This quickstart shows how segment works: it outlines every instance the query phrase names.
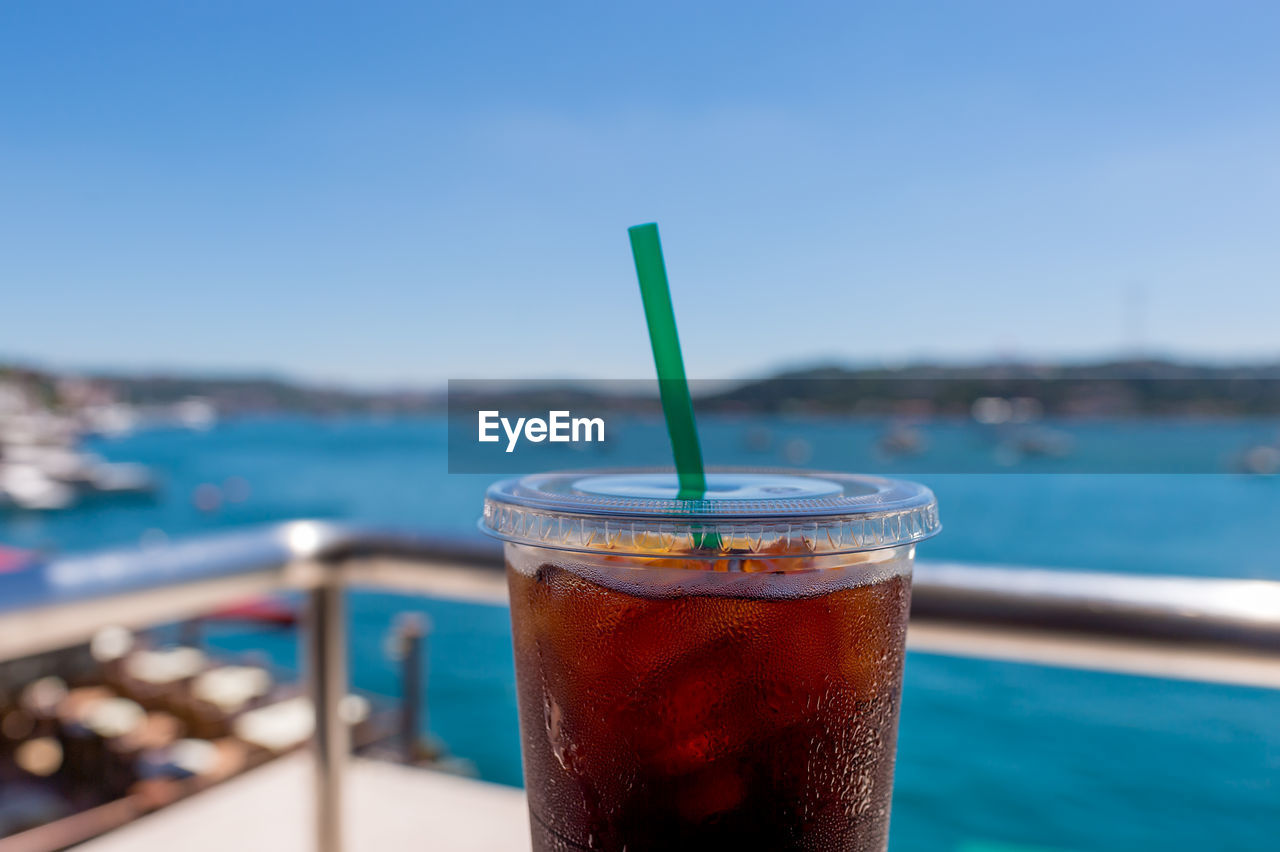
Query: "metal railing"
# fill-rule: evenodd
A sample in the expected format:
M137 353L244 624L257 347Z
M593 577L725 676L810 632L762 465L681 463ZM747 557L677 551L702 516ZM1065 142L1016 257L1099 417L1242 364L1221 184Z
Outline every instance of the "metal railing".
M190 540L156 548L59 559L38 570L9 578L0 606L0 662L82 643L106 626L138 628L190 618L251 596L282 590L302 591L308 600L303 632L309 687L315 706L316 804L316 848L321 852L341 852L344 770L351 744L339 709L348 687L343 593L349 587L380 587L427 595L501 601L505 584L500 547L496 543L451 541L319 522L297 521L267 528ZM1068 572L923 562L916 567L909 643L914 650L1280 688L1280 582Z

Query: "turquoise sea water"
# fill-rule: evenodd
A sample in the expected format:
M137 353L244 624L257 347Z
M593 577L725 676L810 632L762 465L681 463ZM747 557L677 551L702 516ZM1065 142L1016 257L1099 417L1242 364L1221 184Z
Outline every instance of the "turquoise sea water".
M905 682L892 842L894 850L1272 850L1280 833L1280 692L910 654ZM276 418L227 422L208 432L150 431L93 447L109 458L144 462L159 471L166 485L157 502L98 503L57 515L0 514L0 543L74 552L305 516L365 521L471 536L488 476L447 475L444 423L435 419L340 419ZM929 475L927 455L913 464L939 496L945 532L920 548L920 557L1096 570L1280 578L1274 542L1280 510L1280 479L1216 475ZM370 592L352 596L353 677L360 688L392 696L398 689L395 664L385 657L384 637L397 612L428 613L433 627L429 651L429 727L454 753L470 759L485 778L520 784L509 627L505 608L424 600ZM816 467L857 468L879 425L770 420L771 449L749 452L746 423L708 418L702 425L709 456L724 464L782 464L802 437ZM1163 441L1222 458L1276 434L1270 423L1179 424L1153 433L1151 425L1105 424L1108 446L1117 454ZM289 633L220 628L213 639L229 649L263 649L282 665L296 666L295 640ZM583 456L583 466L664 460ZM193 497L202 485L203 510Z

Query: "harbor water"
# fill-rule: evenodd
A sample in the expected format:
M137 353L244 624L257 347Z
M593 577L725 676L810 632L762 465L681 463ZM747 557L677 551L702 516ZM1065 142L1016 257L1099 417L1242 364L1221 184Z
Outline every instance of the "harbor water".
M946 657L916 653L907 664L891 846L896 850L1263 850L1280 837L1280 692ZM108 546L141 545L247 525L304 517L359 521L471 537L489 475L448 475L444 420L276 417L226 421L206 430L157 429L94 443L91 449L110 459L144 463L162 478L158 497L84 503L68 511L0 513L0 543L55 552L82 552ZM946 532L920 548L919 558L1085 570L1280 579L1273 541L1280 504L1280 479L1229 473L1231 455L1277 435L1270 422L1177 423L1180 444L1222 460L1222 473L1189 475L1079 474L930 474L927 452L903 465L937 492ZM452 753L469 761L482 777L507 784L521 784L508 618L505 608L360 592L351 600L353 676L357 687L388 696L398 692L397 664L387 656L386 636L398 612L424 612L431 622L426 726ZM714 463L858 469L884 424L846 426L782 419L705 419L704 440ZM227 650L262 650L284 667L297 667L295 641L289 631L212 627L211 641ZM1112 453L1151 443L1152 424L1103 423ZM592 453L582 455L581 467L662 462Z

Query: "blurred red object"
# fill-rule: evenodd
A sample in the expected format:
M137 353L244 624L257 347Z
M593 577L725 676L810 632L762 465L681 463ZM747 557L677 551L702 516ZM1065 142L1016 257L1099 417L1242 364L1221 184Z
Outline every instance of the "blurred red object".
M34 561L35 553L31 551L7 547L0 545L0 574L16 572L32 565Z
M293 626L297 620L297 613L287 604L271 598L263 598L219 609L209 614L208 618L215 620L256 622L284 626Z

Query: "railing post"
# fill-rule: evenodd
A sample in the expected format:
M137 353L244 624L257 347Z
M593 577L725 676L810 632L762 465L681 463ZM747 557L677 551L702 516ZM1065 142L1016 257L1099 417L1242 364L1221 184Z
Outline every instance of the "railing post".
M420 742L420 730L425 732L426 728L422 721L422 700L423 640L427 631L424 619L416 613L409 613L402 616L397 625L397 642L401 665L401 689L402 693L399 731L403 761L407 764L415 764L421 755Z
M343 778L350 751L350 737L347 723L342 719L341 704L348 690L347 654L343 587L338 574L330 568L324 571L322 581L309 594L309 621L306 634L310 675L310 688L315 710L315 827L317 852L343 852Z

